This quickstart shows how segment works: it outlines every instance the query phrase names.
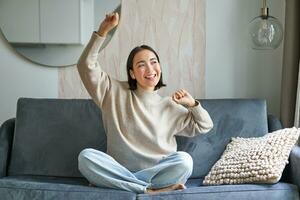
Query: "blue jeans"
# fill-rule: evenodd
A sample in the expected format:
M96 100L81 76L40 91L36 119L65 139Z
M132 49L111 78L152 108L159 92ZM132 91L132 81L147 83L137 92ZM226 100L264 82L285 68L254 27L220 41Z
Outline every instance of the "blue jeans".
M83 176L87 178L90 183L96 186L101 187L111 188L125 190L137 193L145 193L147 188L154 189L166 187L175 184L180 183L184 184L192 173L193 165L193 161L191 157L188 153L180 151L173 153L159 161L155 166L135 172L131 172L107 154L94 149L85 149L79 154L78 161L79 169Z

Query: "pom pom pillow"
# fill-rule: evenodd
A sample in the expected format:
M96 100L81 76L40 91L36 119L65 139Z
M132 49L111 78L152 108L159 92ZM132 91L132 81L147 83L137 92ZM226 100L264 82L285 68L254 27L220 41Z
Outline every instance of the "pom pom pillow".
M288 163L288 157L293 146L297 141L300 133L300 129L294 128L286 128L270 133L269 133L262 137L250 138L232 138L232 141L227 146L221 158L217 161L203 181L203 185L237 184L246 183L275 183L279 181L286 164Z

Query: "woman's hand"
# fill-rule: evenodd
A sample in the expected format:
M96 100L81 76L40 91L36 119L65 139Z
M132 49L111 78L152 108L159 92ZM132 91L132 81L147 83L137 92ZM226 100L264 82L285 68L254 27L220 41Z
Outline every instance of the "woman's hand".
M106 17L102 22L98 30L98 34L103 37L106 37L107 33L112 30L112 29L118 25L119 21L119 14L117 13L112 13L107 15L106 16Z
M175 102L185 106L192 107L197 105L197 104L194 98L186 91L182 89L178 90L172 95L172 98Z

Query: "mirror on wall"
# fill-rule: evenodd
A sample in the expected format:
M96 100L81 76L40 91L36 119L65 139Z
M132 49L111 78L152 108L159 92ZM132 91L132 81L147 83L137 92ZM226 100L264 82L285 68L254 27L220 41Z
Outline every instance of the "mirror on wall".
M101 21L105 18L105 14L115 11L121 14L121 0L25 0L0 0L0 28L3 35L11 46L21 55L33 62L45 66L59 67L75 65L80 56L93 31L97 30ZM109 42L115 30L113 30L107 37L102 48Z

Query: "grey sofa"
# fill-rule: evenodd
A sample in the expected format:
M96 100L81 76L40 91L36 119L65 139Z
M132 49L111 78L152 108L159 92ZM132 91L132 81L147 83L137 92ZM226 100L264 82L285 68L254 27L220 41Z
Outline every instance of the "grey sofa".
M278 119L267 114L265 101L256 99L228 99L200 100L202 104L209 112L214 122L214 127L207 135L200 135L193 138L178 137L178 149L190 153L194 161L194 168L193 173L187 184L188 188L182 191L167 192L153 195L143 194L137 194L129 192L104 188L90 187L77 168L77 157L80 151L87 147L105 151L106 147L106 138L101 117L101 112L91 100L77 99L41 99L19 98L17 105L16 118L10 119L3 123L0 130L0 200L68 200L133 199L148 200L177 199L200 200L204 199L217 200L233 200L237 199L241 200L250 199L261 200L270 199L274 200L278 199L299 200L298 190L300 185L300 148L295 146L290 157L290 163L286 168L281 181L276 184L254 184L207 186L202 186L202 181L212 166L219 158L231 138L235 136L248 137L261 136L269 132L282 128Z

